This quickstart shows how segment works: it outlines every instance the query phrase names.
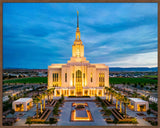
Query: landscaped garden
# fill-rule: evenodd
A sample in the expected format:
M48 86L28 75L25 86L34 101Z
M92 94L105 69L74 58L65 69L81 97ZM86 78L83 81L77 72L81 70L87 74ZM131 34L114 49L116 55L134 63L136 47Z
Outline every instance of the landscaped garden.
M36 103L36 114L32 117L28 117L26 120L26 124L35 124L39 123L43 124L41 123L46 124L53 124L57 123L60 110L59 111L59 107L62 105L64 98L63 94L60 99L58 101L57 100L53 106L53 111L50 110L52 109L50 109L45 107L45 96L46 94L44 93L40 95L35 97L34 100L35 105ZM51 100L48 98L47 104L50 104L54 101L52 100ZM48 122L47 119L51 113L51 112L53 112L53 117L50 117ZM40 103L40 111L39 113L38 103ZM51 93L53 90L53 89L49 89ZM42 101L43 99L43 103Z
M96 97L96 101L100 102L98 103L97 104L99 108L101 105L102 109L101 112L105 118L106 122L109 123L127 123L136 124L137 122L136 118L135 117L131 117L127 115L127 104L128 106L130 102L128 98L124 96L119 93L117 93L114 89L106 87L106 89L108 97L106 100L102 100L100 97ZM113 98L114 96L116 100L116 104L113 104ZM109 109L106 107L110 107L108 106L115 106L115 108ZM114 117L114 119L110 117L111 113ZM122 110L122 103L124 106L124 110ZM119 104L118 106L118 102L119 100ZM118 107L119 105L119 109Z

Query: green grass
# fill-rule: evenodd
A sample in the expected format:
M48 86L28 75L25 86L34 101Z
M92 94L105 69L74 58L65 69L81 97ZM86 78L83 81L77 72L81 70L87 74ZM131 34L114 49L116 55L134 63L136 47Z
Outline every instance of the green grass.
M142 84L146 83L153 84L157 84L157 80L145 78L109 78L110 85L111 84L121 84L125 83L128 84L126 83L133 84L138 83L136 84L140 83L144 83Z
M130 84L141 83L145 84L143 83L156 84L157 84L157 80L146 78L109 78L110 85L111 84L120 84L127 83L125 84L129 83ZM24 78L11 80L5 80L2 82L7 83L47 83L47 77L32 77L28 78Z
M143 77L155 78L159 77L156 75L144 75Z
M24 78L9 80L5 80L2 82L7 83L47 83L47 77L32 77L28 78Z

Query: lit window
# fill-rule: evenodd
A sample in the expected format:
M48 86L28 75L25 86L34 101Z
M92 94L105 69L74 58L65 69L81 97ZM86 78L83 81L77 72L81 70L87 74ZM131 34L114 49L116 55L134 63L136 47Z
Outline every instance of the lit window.
M72 81L74 87L74 73L72 73Z
M104 80L105 76L104 73L99 73L99 85L100 87L106 85L104 84L105 82L105 78Z
M67 73L65 73L65 82L67 82Z
M91 72L91 83L93 81L92 74Z
M78 47L76 50L77 57L80 57L80 49Z

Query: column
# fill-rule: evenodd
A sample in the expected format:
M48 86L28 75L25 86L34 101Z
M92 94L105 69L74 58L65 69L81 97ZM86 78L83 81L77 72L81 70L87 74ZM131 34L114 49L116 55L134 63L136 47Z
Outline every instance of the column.
M23 107L24 111L27 111L27 102L21 104L23 104Z
M137 111L137 103L134 102L134 111Z
M68 89L69 93L69 97L70 95L70 91L72 90Z
M63 89L60 89L60 97L62 94Z
M104 90L102 88L102 96L104 96Z

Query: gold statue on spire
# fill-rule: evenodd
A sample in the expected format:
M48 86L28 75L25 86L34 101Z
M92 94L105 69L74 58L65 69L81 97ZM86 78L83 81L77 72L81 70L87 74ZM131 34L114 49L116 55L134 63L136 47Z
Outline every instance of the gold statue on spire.
M79 28L79 12L77 10L77 28Z

